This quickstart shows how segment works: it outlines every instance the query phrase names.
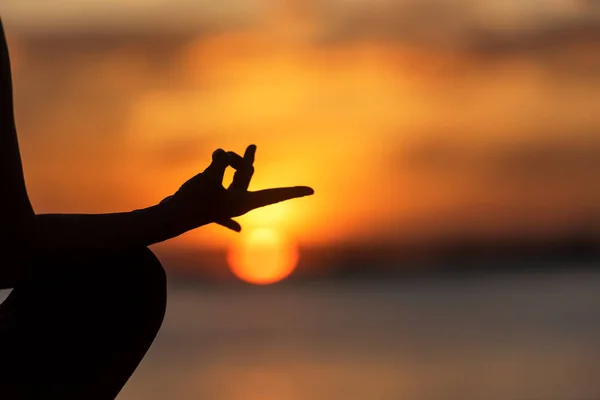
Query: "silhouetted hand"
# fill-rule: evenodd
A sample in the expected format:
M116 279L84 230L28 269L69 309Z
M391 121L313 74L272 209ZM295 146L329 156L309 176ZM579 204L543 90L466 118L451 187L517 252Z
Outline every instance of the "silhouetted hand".
M219 149L213 153L212 162L205 171L195 176L182 185L175 194L164 199L161 204L168 203L174 224L188 230L207 224L215 222L237 232L241 231L241 226L231 218L247 213L254 209L296 198L312 195L314 192L312 188L303 186L267 189L253 192L248 189L254 170L253 165L257 146L249 145L243 157L233 152L229 152ZM231 185L226 190L222 183L225 171L229 165L236 170Z

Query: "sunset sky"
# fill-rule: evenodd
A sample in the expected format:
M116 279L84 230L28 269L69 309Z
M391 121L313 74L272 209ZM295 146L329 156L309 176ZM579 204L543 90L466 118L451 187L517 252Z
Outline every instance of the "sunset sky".
M600 212L600 2L593 0L462 0L332 0L328 1L242 0L135 0L71 1L3 0L0 7L13 60L17 122L28 189L37 212L101 212L122 211L150 206L176 190L180 184L208 165L212 151L219 147L240 152L251 142L259 145L252 189L291 185L312 185L317 195L251 213L239 219L246 229L270 227L305 245L387 242L407 237L438 236L460 231L489 235L560 232L580 223L598 224ZM216 225L187 234L168 245L226 247L236 235Z

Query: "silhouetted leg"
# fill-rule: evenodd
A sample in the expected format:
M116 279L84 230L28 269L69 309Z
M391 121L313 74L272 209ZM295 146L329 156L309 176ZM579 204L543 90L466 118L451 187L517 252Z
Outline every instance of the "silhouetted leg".
M166 277L160 262L148 248L117 253L62 257L43 261L46 265L37 264L40 270L48 269L47 277L16 287L1 308L0 317L0 399L114 399L136 368L152 343L162 323L166 305Z

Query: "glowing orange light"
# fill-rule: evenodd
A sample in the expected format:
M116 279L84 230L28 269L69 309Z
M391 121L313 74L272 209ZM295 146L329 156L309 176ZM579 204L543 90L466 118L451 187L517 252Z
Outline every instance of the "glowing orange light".
M229 250L227 260L233 273L242 280L250 283L263 285L275 283L290 275L296 266L299 256L297 247L272 229L262 229L252 230L249 234L243 234L240 241Z

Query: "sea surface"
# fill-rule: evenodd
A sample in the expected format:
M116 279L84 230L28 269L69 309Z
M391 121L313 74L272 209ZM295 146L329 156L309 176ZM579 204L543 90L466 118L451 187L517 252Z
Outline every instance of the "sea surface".
M354 281L261 287L217 287L171 286L167 315L157 340L118 399L229 400L446 400L585 400L600 399L600 272L562 272L401 281Z

